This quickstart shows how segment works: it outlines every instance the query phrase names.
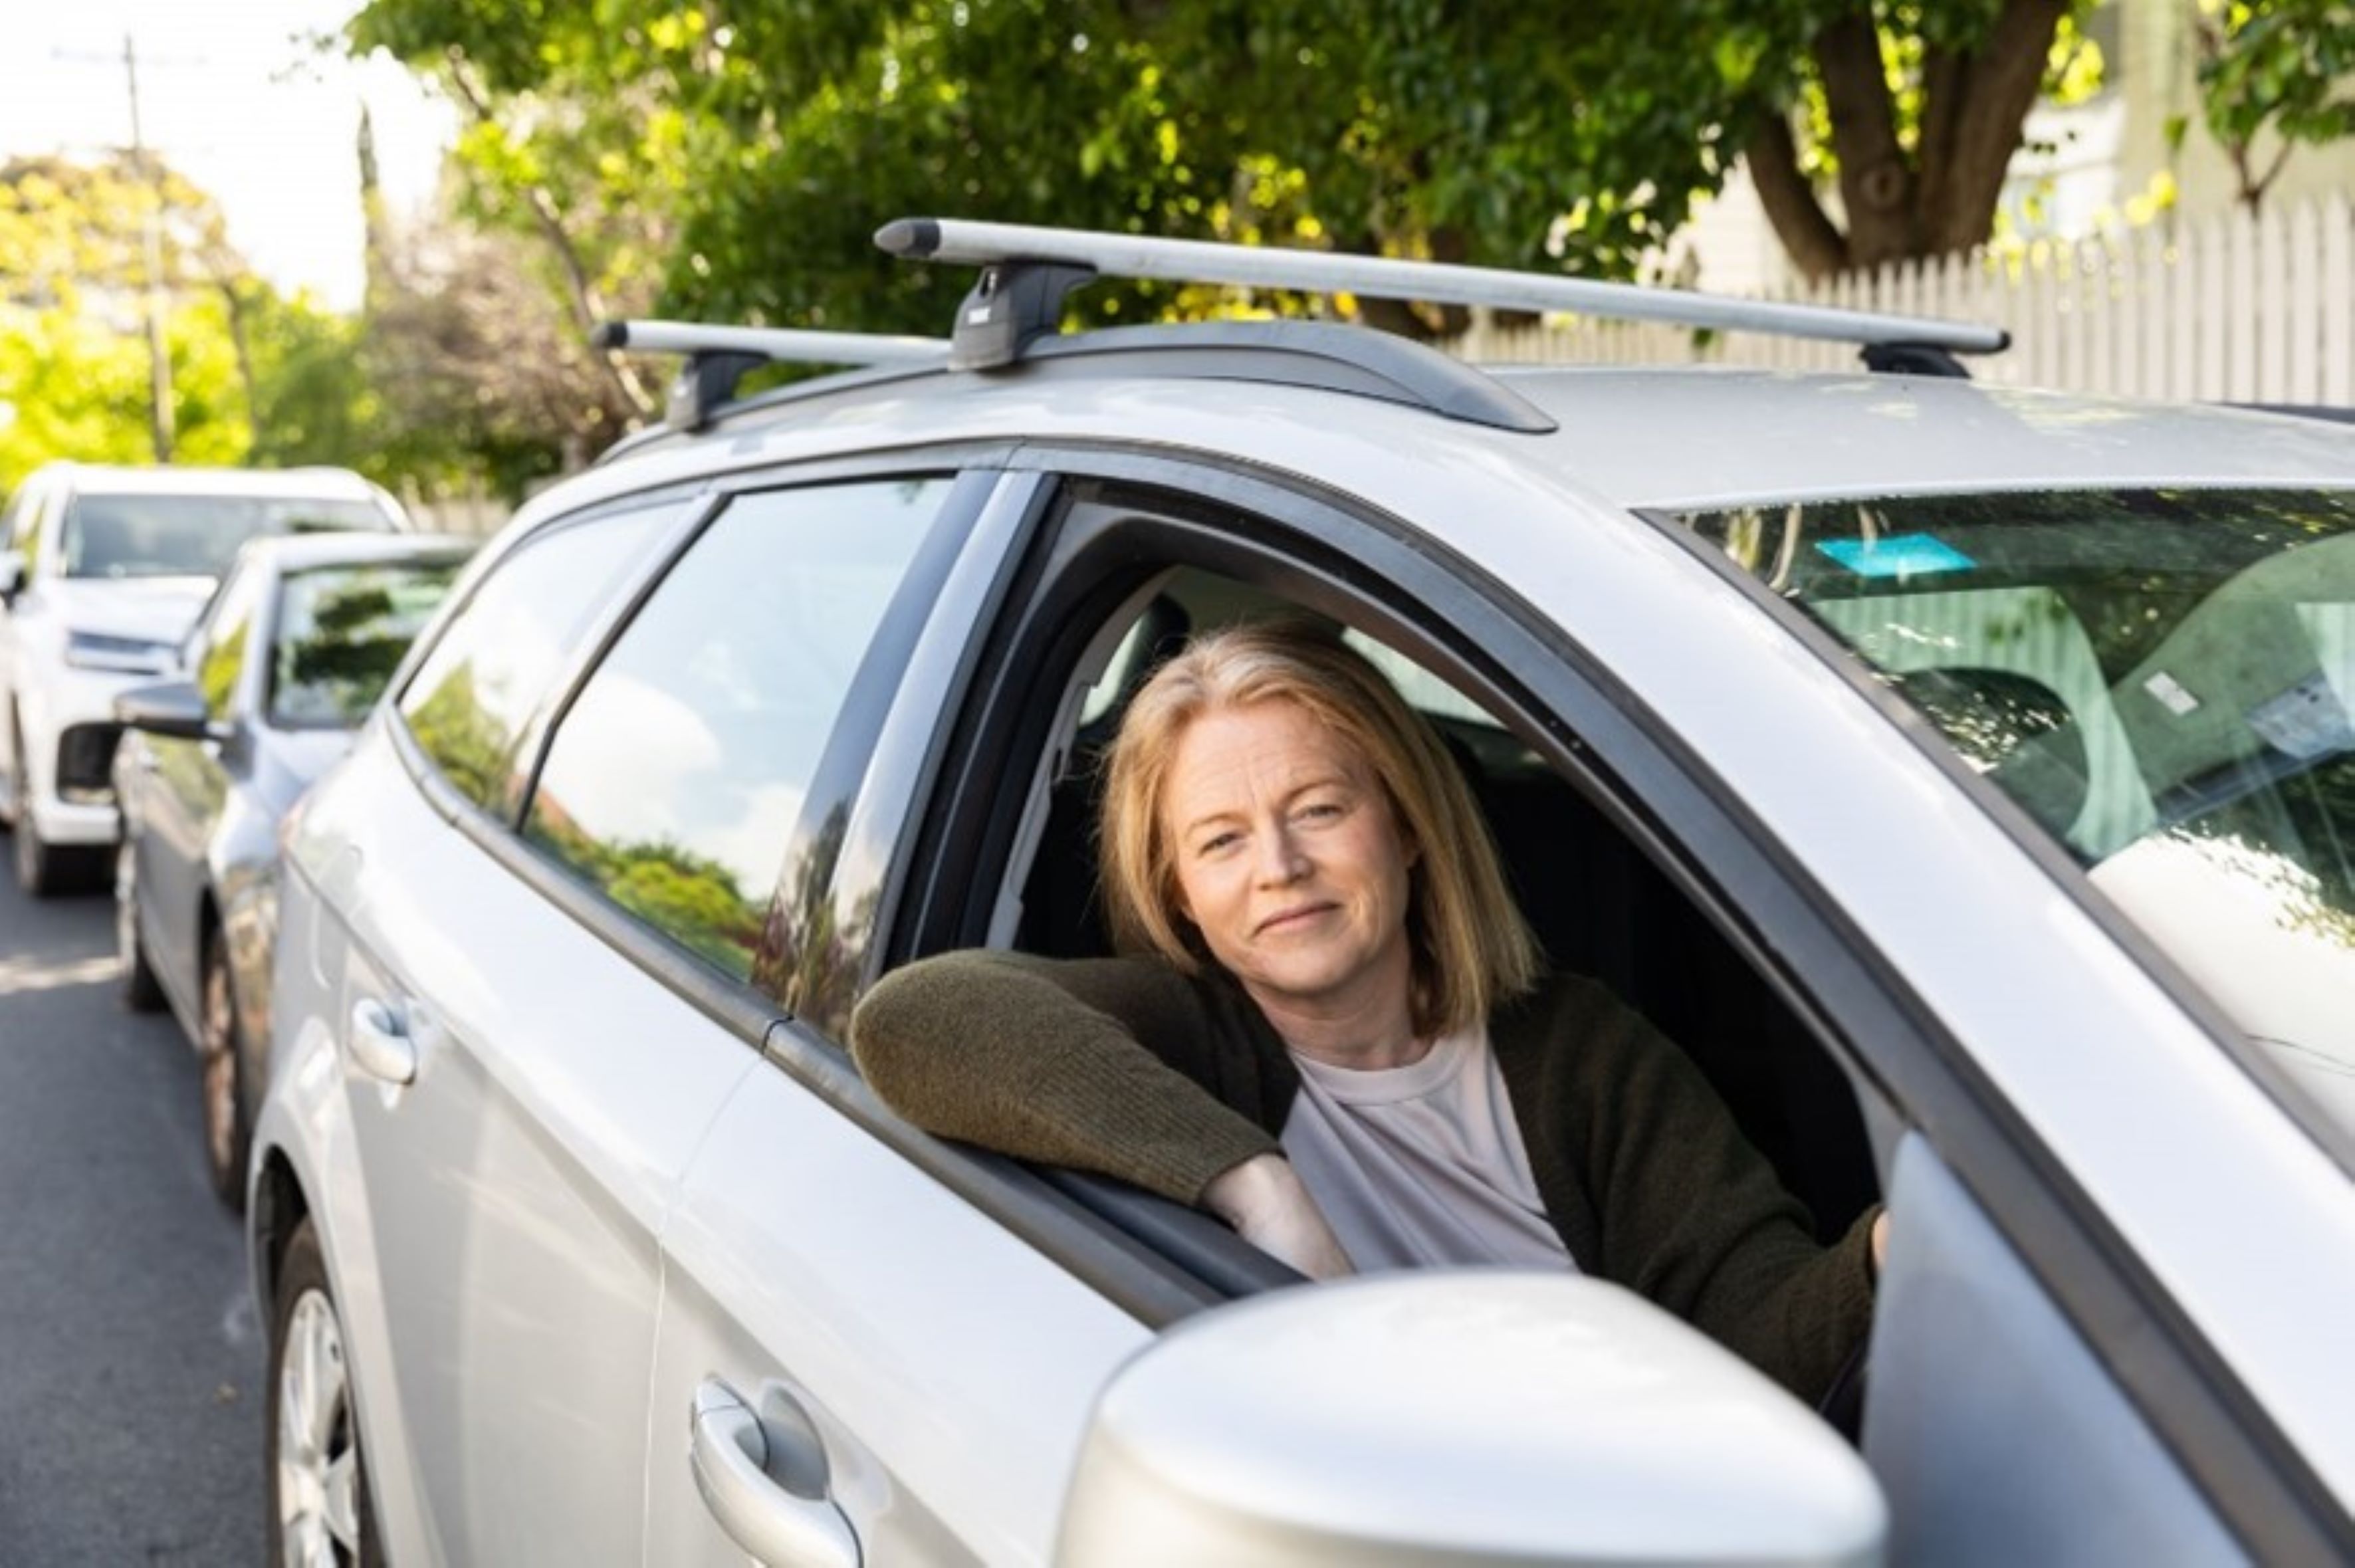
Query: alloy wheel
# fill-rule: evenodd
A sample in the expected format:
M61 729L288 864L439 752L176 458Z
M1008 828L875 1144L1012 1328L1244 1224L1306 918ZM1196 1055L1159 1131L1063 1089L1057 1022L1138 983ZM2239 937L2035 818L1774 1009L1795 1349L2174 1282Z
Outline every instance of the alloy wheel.
M276 1399L277 1445L276 1496L284 1568L345 1568L360 1561L359 1453L339 1326L332 1302L323 1289L304 1290L289 1315Z

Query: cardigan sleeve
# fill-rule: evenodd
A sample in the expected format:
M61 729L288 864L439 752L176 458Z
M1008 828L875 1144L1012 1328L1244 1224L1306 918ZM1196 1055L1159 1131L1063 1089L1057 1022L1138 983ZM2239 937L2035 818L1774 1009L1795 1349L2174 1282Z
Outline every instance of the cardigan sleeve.
M1870 1233L1877 1205L1828 1248L1817 1242L1806 1208L1785 1191L1696 1066L1667 1038L1598 984L1572 977L1557 984L1550 1023L1547 1132L1565 1139L1559 1155L1577 1172L1592 1210L1600 1272L1682 1317L1802 1397L1814 1402L1827 1391L1869 1333L1873 1301Z
M1231 1040L1196 984L1165 965L1145 959L1050 960L996 952L943 954L885 976L860 1001L850 1026L853 1056L861 1072L889 1105L924 1130L1018 1157L1108 1174L1190 1206L1214 1177L1278 1146L1271 1132L1227 1104L1218 1092L1235 1077L1234 1054L1248 1048Z

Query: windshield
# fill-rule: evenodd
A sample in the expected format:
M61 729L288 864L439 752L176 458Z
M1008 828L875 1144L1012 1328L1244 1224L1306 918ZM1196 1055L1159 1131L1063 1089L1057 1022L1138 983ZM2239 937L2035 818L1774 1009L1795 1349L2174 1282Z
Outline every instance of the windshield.
M2355 1128L2355 494L2206 490L2132 490L1828 502L1711 511L1682 520L1824 626L1933 724L1967 765L1999 788L2083 866L2100 889L2299 1078L2340 1125Z
M458 570L457 562L420 562L314 569L288 576L282 587L268 709L270 722L281 728L348 729L357 726L373 707L410 645L443 598Z
M63 540L65 576L76 578L112 578L222 574L244 541L256 536L328 530L388 530L392 522L378 507L366 501L158 495L78 496L67 517Z

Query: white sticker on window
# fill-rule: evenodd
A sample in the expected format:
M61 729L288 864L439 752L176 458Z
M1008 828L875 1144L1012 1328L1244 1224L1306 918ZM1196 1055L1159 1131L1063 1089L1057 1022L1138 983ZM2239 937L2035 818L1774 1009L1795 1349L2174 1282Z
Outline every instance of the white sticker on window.
M2186 717L2200 707L2199 699L2166 671L2156 673L2144 682L2144 689L2178 717Z

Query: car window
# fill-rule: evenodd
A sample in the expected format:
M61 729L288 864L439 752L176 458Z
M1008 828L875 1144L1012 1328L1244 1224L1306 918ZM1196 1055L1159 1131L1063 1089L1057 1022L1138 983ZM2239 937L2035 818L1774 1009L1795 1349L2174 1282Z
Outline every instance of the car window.
M262 575L252 569L234 572L208 609L200 636L191 645L196 651L191 672L210 717L224 721L229 717L240 676L245 664L255 613L259 604Z
M225 571L245 540L260 536L330 530L387 530L391 521L374 505L365 501L237 496L147 495L131 496L82 495L68 509L63 538L65 576L111 578L184 575L217 576Z
M291 573L281 585L267 707L269 721L283 728L351 728L366 716L456 576L458 561L380 562L322 568Z
M952 485L943 478L757 494L739 498L701 536L658 587L588 681L556 731L526 818L526 835L616 904L735 978L748 978L769 896L808 784L877 625Z
M487 575L447 627L400 695L399 711L421 748L452 785L487 810L500 811L526 725L577 639L623 571L652 545L657 528L677 515L666 507L619 513L559 527L525 543Z
M2345 1126L2355 1122L2355 494L2223 490L2096 490L2064 494L1920 497L1727 509L1686 517L1687 524L1824 626L1868 669L1926 718L1963 762L2018 803L2042 833L2089 869L2092 881L2306 1084Z

